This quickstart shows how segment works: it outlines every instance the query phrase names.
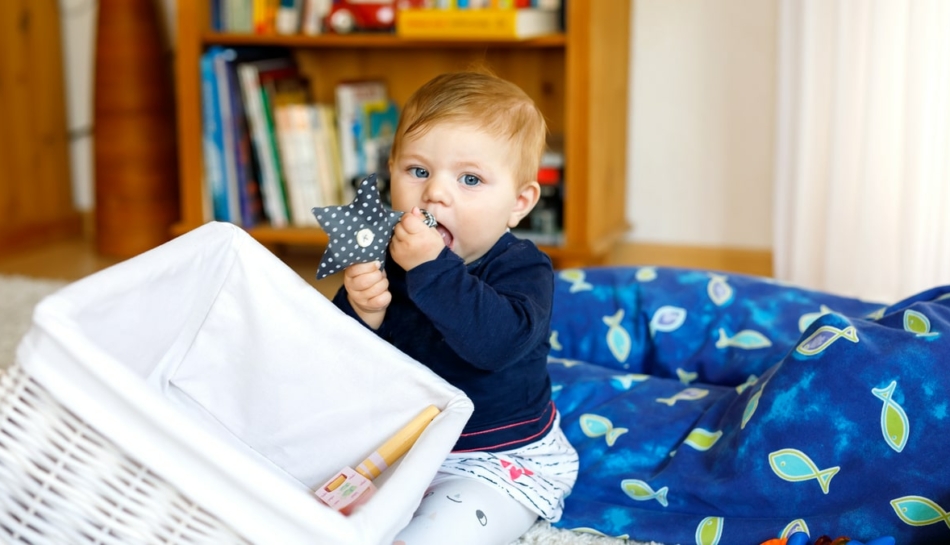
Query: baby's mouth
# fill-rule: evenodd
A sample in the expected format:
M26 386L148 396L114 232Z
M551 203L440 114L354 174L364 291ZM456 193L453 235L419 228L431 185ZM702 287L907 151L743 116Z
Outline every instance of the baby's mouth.
M442 224L438 224L436 228L441 236L446 247L448 247L451 251L454 239L452 234Z

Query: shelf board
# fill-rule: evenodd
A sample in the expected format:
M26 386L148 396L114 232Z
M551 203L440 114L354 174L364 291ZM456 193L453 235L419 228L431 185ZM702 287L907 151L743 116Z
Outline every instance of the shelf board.
M310 36L297 34L293 35L234 33L204 32L201 39L204 45L215 45L308 48L475 48L487 47L508 48L557 48L566 46L566 38L564 33L560 33L525 39L482 39L478 38L442 39L412 39L404 38L388 33L357 33L345 35L325 34Z

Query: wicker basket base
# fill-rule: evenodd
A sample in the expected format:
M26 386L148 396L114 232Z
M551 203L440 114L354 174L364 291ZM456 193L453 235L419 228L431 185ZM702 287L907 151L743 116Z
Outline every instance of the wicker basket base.
M231 528L190 500L156 474L126 455L115 445L60 404L17 364L0 376L0 496L0 541L31 543L91 543L114 544L143 543L205 543L210 544L249 543Z

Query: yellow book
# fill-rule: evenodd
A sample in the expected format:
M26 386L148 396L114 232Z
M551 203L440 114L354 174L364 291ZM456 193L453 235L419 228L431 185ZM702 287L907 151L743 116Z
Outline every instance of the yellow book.
M521 39L560 32L558 11L525 8L508 10L504 9L454 10L424 9L407 9L399 11L396 21L397 35L407 38L461 39Z

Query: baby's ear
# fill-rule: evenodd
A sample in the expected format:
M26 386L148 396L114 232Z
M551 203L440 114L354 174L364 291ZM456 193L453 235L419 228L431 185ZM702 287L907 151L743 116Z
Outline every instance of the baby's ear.
M523 218L528 215L537 203L540 195L540 184L536 181L531 181L520 189L513 206L507 224L510 229L516 227Z

